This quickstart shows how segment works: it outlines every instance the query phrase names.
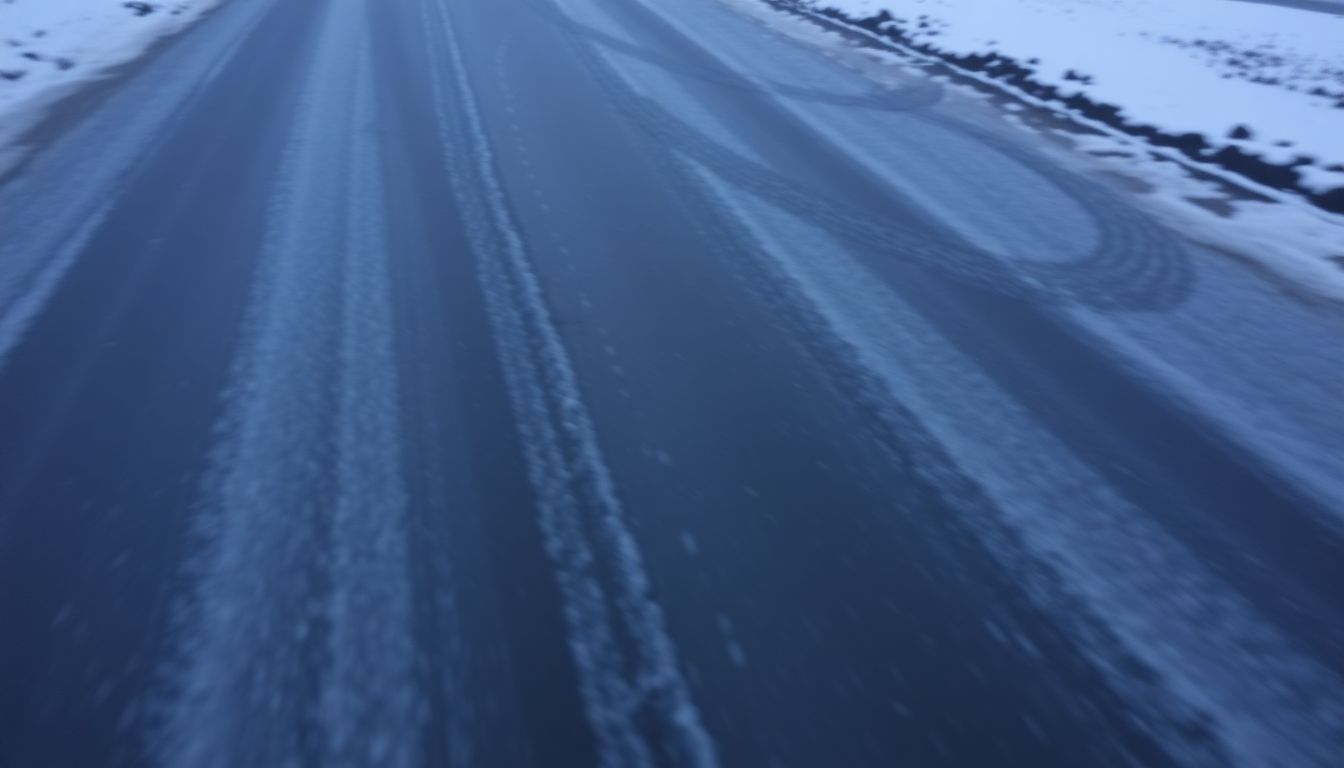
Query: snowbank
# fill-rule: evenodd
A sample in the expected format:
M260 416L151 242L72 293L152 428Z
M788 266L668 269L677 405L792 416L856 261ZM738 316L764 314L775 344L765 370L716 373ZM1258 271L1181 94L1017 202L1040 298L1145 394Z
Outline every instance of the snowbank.
M1224 0L802 0L813 7L839 13L919 49L1026 88L1053 101L1190 154L1226 166L1268 186L1299 191L1328 210L1344 211L1344 17L1279 6Z
M0 0L0 173L17 157L12 144L34 125L49 106L78 85L140 55L159 37L175 32L197 19L220 0L173 0L169 2L128 2L124 0Z

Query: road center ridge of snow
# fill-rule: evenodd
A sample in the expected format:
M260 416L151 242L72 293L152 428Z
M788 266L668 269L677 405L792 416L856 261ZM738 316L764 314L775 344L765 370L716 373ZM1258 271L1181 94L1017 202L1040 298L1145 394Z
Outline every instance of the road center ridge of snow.
M536 499L545 543L555 567L587 715L598 739L603 766L651 766L670 753L677 765L717 766L717 756L681 671L660 608L650 594L650 585L577 385L577 380L505 202L505 195L493 167L493 155L449 12L439 0L425 0L422 9L431 52L446 65L432 69L447 169L456 186L459 205L468 221L479 273ZM447 103L450 89L461 103ZM451 72L451 83L443 79L439 70Z
M158 754L164 765L295 765L319 754L323 764L418 765L420 697L413 670L415 659L396 382L378 151L364 127L376 114L362 2L331 4L310 61L308 85L299 101L270 213L271 220L216 448L198 520L205 549L199 557L195 604L185 607L181 657L172 669Z

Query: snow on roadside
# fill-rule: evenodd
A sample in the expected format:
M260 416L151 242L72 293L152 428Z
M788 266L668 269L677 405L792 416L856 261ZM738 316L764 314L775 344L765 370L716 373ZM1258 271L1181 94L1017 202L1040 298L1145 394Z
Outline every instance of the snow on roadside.
M1032 82L1055 89L1057 102L1079 95L1096 105L1111 105L1126 124L1150 127L1198 148L1197 155L1236 166L1240 154L1282 167L1267 172L1270 186L1298 189L1326 209L1344 208L1344 16L1231 0L803 0L814 8L834 10L855 21L890 15L883 28L924 49L955 57L974 57L977 69L1021 78L1023 67Z
M122 64L145 52L155 40L184 28L220 1L216 0L172 0L168 2L128 2L124 0L0 0L0 174L19 159L19 149L13 145L38 122L50 106L80 85L105 74L109 68Z
M993 79L981 72L947 80L943 74L945 60L935 56L911 56L896 47L868 43L829 22L818 23L820 14L800 11L799 0L721 0L729 6L758 20L776 33L817 49L882 88L898 87L912 77L939 77L952 89L942 104L960 117L994 130L1012 126L1046 140L1035 146L1077 172L1105 180L1128 194L1165 225L1202 245L1228 255L1261 272L1283 290L1306 300L1322 299L1335 305L1344 302L1344 216L1328 213L1295 194L1245 182L1245 178L1205 162L1187 162L1181 151L1155 146L1148 138L1109 128L1093 120L1056 119L1049 114L1060 106L1001 82L988 90L979 84Z

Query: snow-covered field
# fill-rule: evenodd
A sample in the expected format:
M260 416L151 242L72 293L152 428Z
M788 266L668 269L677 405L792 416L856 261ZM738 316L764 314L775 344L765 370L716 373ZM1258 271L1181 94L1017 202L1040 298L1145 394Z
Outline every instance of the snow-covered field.
M199 17L220 0L179 0L139 2L120 0L0 0L0 174L19 157L14 143L39 120L49 107L82 83L140 55L158 38L176 32Z
M1201 156L1229 167L1245 166L1244 157L1258 158L1282 168L1259 171L1263 181L1282 189L1297 189L1327 209L1344 209L1344 16L1233 0L803 0L814 8L835 10L852 20L870 20L885 12L889 15L881 30L927 52L948 57L991 76L1024 85L1056 103L1102 113L1130 127L1151 127Z

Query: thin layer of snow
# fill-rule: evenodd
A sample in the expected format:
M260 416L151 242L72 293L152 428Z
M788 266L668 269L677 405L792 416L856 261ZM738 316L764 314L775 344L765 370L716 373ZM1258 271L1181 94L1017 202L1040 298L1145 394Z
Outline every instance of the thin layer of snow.
M1062 623L1132 708L1136 725L1158 740L1182 765L1331 766L1343 731L1344 694L1335 678L1289 637L1262 621L1253 608L1187 548L1129 502L1114 487L1052 435L941 333L833 238L699 165L695 168L705 186L745 223L798 301L810 303L824 327L817 333L883 382L898 407L880 415L898 427L928 479L948 489L959 472L975 478L994 503L993 508L949 495L968 523L982 533L989 552L1022 578L1023 586ZM1181 732L1193 721L1207 728L1217 751ZM1048 562L1071 600L1058 600L1052 578L1033 563ZM999 533L1001 523L1021 536L1021 551ZM1089 630L1087 614L1107 628L1110 638ZM1153 672L1151 679L1132 671L1135 661ZM964 407L945 408L949 395Z
M33 126L54 102L89 80L105 75L109 68L128 62L146 51L157 39L181 30L219 2L215 0L173 0L169 2L127 3L122 0L0 0L0 173L13 163L19 155L11 145Z
M1344 186L1344 17L1272 5L1209 0L843 0L807 0L815 7L831 7L857 19L888 11L911 40L957 55L999 53L1034 69L1034 78L1067 94L1077 93L1120 108L1124 119L1172 133L1199 133L1216 146L1235 146L1275 163L1287 163L1304 156L1316 159L1315 167L1304 175L1304 185L1317 193ZM1244 125L1250 136L1240 133L1232 133Z

